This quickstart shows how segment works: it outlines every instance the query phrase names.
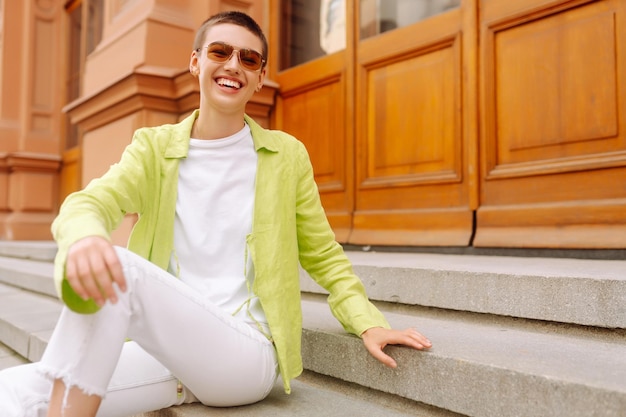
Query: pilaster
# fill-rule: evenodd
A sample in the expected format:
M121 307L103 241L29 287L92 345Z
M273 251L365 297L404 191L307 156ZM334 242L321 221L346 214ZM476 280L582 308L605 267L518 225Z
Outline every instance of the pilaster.
M55 215L58 204L58 181L61 111L61 102L63 83L59 82L63 54L60 45L62 7L59 2L48 0L8 1L0 1L0 150L0 239L21 240L50 239L50 224Z

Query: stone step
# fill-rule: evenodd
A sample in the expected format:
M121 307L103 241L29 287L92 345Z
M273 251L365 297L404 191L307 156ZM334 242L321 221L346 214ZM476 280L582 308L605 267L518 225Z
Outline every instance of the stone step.
M33 292L57 298L54 286L53 273L54 267L52 261L46 261L0 256L0 282L19 288L26 289Z
M398 304L495 315L596 327L626 329L626 261L480 256L403 253L346 252L347 253L354 265L355 271L365 284L369 296L373 300ZM5 244L5 252L18 253L20 258L0 256L0 282L55 296L52 278L52 263L32 259L45 259L45 253L38 253L39 247L35 246L31 255L24 246L10 252ZM302 272L301 287L304 292L323 294L324 290ZM53 251L48 249L48 260Z
M57 251L57 244L53 241L0 241L0 256L25 259L29 259L52 262Z
M62 304L58 299L0 283L0 342L11 349L24 358L30 361L38 361L41 357L61 312Z
M423 406L425 415L456 415L505 417L510 416L594 416L613 417L622 416L626 406L626 336L620 331L599 331L597 335L574 331L567 335L553 333L550 325L542 330L512 320L502 323L476 318L472 320L446 313L442 318L437 311L405 311L388 304L379 305L395 328L417 327L433 341L434 347L426 353L389 345L386 350L400 363L397 370L386 369L367 354L360 339L346 334L332 316L323 297L308 295L303 300L304 325L303 356L307 370L368 389L371 394L369 407L378 410L364 414L355 407L348 415L395 415L377 398L385 393L413 402L415 409ZM28 360L39 360L59 313L60 303L52 298L0 284L0 341ZM183 409L172 409L145 417L193 416L196 408L187 406ZM330 401L340 390L332 389L323 393L315 392ZM323 415L341 415L332 409L315 409ZM279 386L272 395L272 401L283 401ZM263 403L257 406L272 409L273 402ZM306 387L299 395L306 397L310 393ZM300 407L305 399L296 401L293 407ZM364 405L357 400L354 407Z
M436 407L472 416L507 417L527 416L608 417L624 416L626 409L626 334L620 330L594 333L573 331L570 335L555 334L552 326L546 326L543 330L510 320L499 323L479 319L469 320L463 315L443 317L436 311L424 311L417 315L411 311L400 311L392 306L381 306L393 328L415 327L428 336L433 343L432 349L423 352L401 347L388 346L386 351L396 359L399 366L394 370L381 366L366 353L359 338L347 335L332 316L323 297L307 297L303 301L304 326L303 345L304 366L308 370Z
M371 252L350 251L346 253L354 265L354 270L364 283L369 297L373 300L402 304L547 321L608 328L626 328L626 260L601 260L459 255L437 254ZM302 291L322 294L327 293L302 272L301 277Z
M405 405L402 400L393 400L390 396L383 406L379 400L380 394L374 393L367 396L360 392L358 388L337 391L315 381L320 378L306 375L293 382L292 387L292 393L288 395L284 393L280 384L276 385L268 397L259 403L248 406L231 408L216 408L206 407L199 404L192 404L173 407L132 417L265 417L291 417L295 416L304 417L336 417L357 416L380 417L457 417L461 415L433 409L429 407L413 403L409 406Z
M401 366L396 370L386 369L369 357L358 338L346 334L330 314L324 299L324 291L303 274L302 278L304 323L303 354L306 369L336 381L332 394L347 386L363 387L376 405L384 394L425 410L413 415L524 416L623 416L626 409L626 276L626 261L526 258L454 255L347 252L370 295L396 328L416 327L434 342L433 350L422 352L391 346L387 348ZM23 251L0 261L0 316L0 340L28 360L38 360L56 321L60 304L53 295L51 263L39 260ZM192 406L184 409L173 408L147 417L192 416ZM327 409L320 415L336 415Z
M0 370L11 367L26 363L29 361L27 360L5 345L0 342Z
M4 283L19 288L26 289L33 292L50 296L57 298L52 277L54 268L53 263L57 250L57 244L53 241L0 241L0 283Z

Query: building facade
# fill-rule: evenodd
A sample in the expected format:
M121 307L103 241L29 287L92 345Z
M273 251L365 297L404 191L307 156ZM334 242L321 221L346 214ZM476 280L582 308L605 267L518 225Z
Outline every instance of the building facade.
M195 30L211 13L232 9L246 11L259 21L269 36L270 50L267 85L255 96L247 111L263 125L288 131L303 141L310 152L325 208L339 241L360 245L626 249L626 51L626 2L619 0L48 0L0 1L0 239L19 240L50 239L49 227L63 198L103 173L119 156L137 127L178 121L198 105L198 86L187 70ZM134 220L131 215L115 237L122 244Z

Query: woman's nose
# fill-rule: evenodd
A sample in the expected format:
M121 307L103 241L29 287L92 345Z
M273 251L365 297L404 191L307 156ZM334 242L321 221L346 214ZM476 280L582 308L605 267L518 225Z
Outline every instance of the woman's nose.
M238 70L240 65L239 60L239 51L236 50L235 49L229 58L224 64L224 68L236 69Z

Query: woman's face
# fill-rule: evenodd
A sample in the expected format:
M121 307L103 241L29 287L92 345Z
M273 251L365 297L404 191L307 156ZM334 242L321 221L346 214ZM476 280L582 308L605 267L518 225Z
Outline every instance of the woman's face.
M265 75L266 69L251 70L246 68L240 61L240 49L249 49L260 52L262 51L262 41L246 28L233 24L223 23L211 27L207 30L203 47L198 51L193 51L191 56L190 65L191 72L198 77L201 91L201 107L206 106L214 107L224 112L245 112L245 106L256 90L262 86ZM234 52L223 62L219 62L207 56L207 46L214 42L219 42L234 47ZM241 59L249 61L249 57L245 56ZM213 53L214 58L219 56Z

